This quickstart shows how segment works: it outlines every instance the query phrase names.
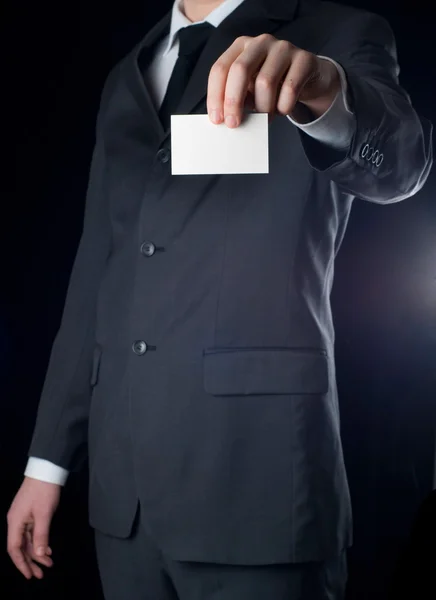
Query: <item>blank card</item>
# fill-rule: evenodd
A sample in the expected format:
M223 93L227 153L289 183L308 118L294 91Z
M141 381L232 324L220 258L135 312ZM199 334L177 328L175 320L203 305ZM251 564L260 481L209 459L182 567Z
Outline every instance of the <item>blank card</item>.
M172 115L171 120L172 175L239 174L269 173L268 132L268 114L249 114L244 116L242 124L237 129L230 129L224 124L217 125L212 123L207 115Z

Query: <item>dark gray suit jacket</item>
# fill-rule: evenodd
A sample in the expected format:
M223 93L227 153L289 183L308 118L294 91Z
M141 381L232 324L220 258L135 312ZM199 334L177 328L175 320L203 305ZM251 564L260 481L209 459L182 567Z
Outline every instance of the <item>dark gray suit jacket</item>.
M411 196L423 186L431 165L431 124L416 114L405 91L399 85L395 43L388 23L373 14L318 0L247 0L212 34L180 105L178 113L204 113L208 72L215 59L241 34L252 36L267 32L314 53L331 57L344 67L349 83L351 104L357 118L357 129L348 152L338 153L307 137L284 118L276 118L270 127L270 174L264 175L171 177L170 170L170 136L162 128L141 75L156 43L168 31L169 15L111 72L103 93L90 178L83 235L74 266L61 327L54 345L30 453L71 470L88 449L90 472L90 524L113 536L128 537L139 498L149 529L163 550L174 559L242 564L280 563L323 559L352 543L352 521L349 493L342 452L334 357L334 333L330 303L335 257L341 243L354 197L385 205Z

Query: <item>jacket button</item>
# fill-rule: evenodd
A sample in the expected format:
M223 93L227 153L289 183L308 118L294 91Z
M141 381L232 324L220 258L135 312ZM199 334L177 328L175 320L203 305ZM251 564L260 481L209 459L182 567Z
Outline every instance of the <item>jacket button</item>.
M156 251L156 249L155 245L151 242L144 242L141 246L141 252L144 256L149 257L153 256Z
M140 340L134 342L132 347L135 354L139 356L140 356L144 355L147 351L147 345L144 341Z
M165 148L163 148L159 150L157 154L157 159L163 164L165 164L169 162L170 158L170 153L169 149Z
M367 156L369 149L369 144L365 144L362 148L361 151L361 157L364 158Z
M381 153L380 153L375 163L376 167L380 167L384 159L384 155Z

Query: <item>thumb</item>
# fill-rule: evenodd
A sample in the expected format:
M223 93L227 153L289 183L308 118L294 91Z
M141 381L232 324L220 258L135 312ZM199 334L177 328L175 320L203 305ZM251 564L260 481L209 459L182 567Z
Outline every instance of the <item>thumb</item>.
M42 513L34 515L34 522L32 542L33 548L36 555L41 557L46 555L48 550L49 536L49 532L51 520L51 516L47 513Z

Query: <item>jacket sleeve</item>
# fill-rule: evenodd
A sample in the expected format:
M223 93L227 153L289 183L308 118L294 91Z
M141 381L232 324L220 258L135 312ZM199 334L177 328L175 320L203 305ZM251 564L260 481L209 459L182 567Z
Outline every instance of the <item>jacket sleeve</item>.
M371 13L361 12L340 23L340 31L334 31L320 53L336 61L344 69L348 84L348 99L350 107L356 118L356 127L351 144L346 151L336 151L300 132L301 141L311 166L337 184L342 191L375 203L386 204L396 202L412 196L422 188L429 174L432 164L432 124L426 118L420 117L414 109L407 93L399 84L399 70L395 39L389 24L382 18Z
M65 469L72 470L78 468L86 457L88 419L91 394L91 376L95 339L96 305L101 278L110 253L111 235L108 204L104 188L105 156L104 141L99 131L99 124L103 110L104 99L108 93L108 83L103 93L97 124L96 141L91 164L86 200L83 230L71 275L61 324L54 342L38 411L35 429L28 454L51 462Z

